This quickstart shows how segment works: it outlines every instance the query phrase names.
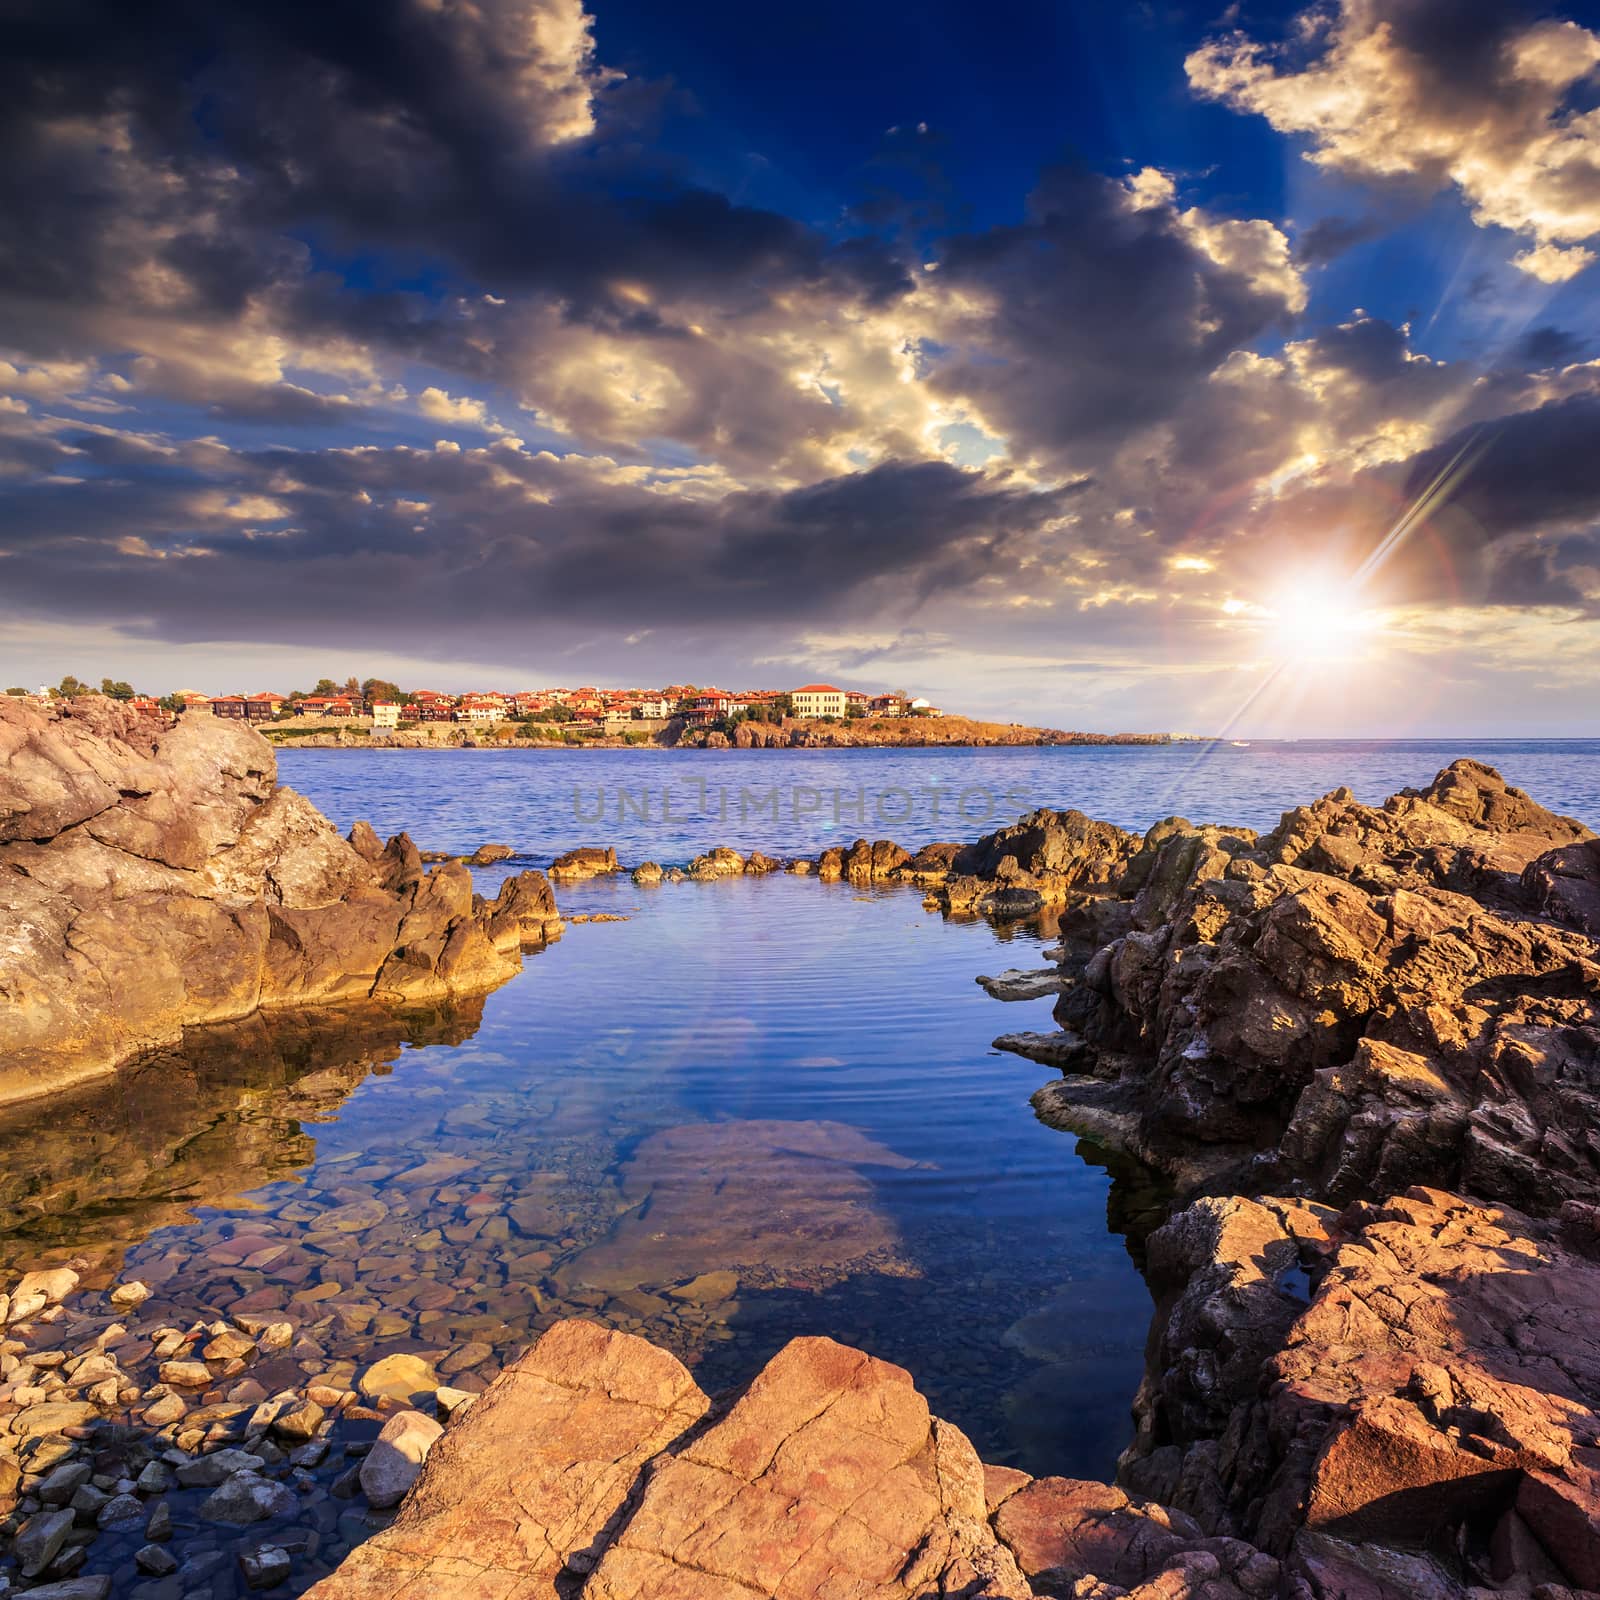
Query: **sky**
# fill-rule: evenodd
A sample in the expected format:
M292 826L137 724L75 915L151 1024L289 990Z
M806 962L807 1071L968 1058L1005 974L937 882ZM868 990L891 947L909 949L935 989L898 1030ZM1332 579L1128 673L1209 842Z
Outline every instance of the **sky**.
M722 0L137 0L21 0L0 28L0 681L113 676L152 691L288 689L355 672L440 690L561 684L903 687L973 715L1078 729L1349 737L1600 736L1600 13L1481 0L1345 0L1303 5L815 0L794 12Z

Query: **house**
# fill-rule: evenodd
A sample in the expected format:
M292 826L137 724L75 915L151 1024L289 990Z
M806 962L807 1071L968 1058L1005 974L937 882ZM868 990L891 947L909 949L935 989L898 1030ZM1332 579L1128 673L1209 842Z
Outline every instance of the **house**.
M209 697L197 691L187 690L178 690L175 696L184 711L207 710L211 703Z
M719 689L712 688L700 692L694 696L687 707L686 718L691 727L704 727L721 720L732 714L735 704L734 696Z
M795 716L805 718L831 717L842 718L846 715L848 700L846 692L833 686L822 684L811 684L791 691L790 698Z
M136 695L127 703L130 709L141 714L151 715L160 713L159 703L154 697Z
M902 693L889 692L872 697L868 708L871 715L878 717L895 718L905 716L907 707L906 697Z
M455 715L456 720L478 725L494 724L505 719L505 706L494 703L498 698L463 697L461 704Z
M378 702L373 705L371 709L373 731L392 731L398 727L402 708L397 702Z
M250 721L271 721L278 715L279 710L286 702L286 697L271 691L254 693L246 697L246 719Z
M865 715L869 709L870 697L862 691L846 691L847 710L856 714Z
M908 714L936 718L944 716L942 710L934 706L924 697L917 696L911 699L908 705Z
M642 719L662 720L672 717L676 712L677 700L659 696L647 695L638 702L635 708L635 714Z

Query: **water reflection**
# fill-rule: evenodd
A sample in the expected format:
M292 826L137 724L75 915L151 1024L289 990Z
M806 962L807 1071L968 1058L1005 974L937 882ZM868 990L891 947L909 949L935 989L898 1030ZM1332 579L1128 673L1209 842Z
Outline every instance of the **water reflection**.
M369 1073L387 1071L405 1047L456 1046L472 1036L482 1021L483 1001L478 999L446 1007L422 1008L402 1015L358 1006L259 1016L238 1024L190 1029L182 1047L156 1053L110 1078L0 1111L0 1146L13 1154L0 1168L0 1265L7 1273L73 1255L86 1257L101 1277L117 1273L127 1247L159 1228L195 1221L197 1206L228 1206L248 1191L312 1165L316 1139L302 1124L328 1121Z

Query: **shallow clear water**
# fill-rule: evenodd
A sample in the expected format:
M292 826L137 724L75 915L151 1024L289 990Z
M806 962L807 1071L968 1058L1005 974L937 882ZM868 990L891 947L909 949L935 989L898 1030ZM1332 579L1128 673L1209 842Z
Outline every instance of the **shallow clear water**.
M363 816L383 835L406 828L423 848L467 850L487 841L504 842L540 861L580 844L614 843L624 861L678 862L718 843L775 853L808 853L864 835L915 846L938 839L970 839L1036 806L1072 807L1139 831L1168 815L1270 828L1285 809L1347 784L1363 802L1376 803L1402 787L1423 785L1458 755L1484 760L1546 805L1600 828L1600 741L1459 741L1311 742L1249 744L920 750L672 751L645 750L449 751L283 750L279 774L322 806L343 827Z
M1040 963L1038 934L943 922L907 890L870 891L781 876L639 890L622 878L564 892L563 910L620 913L630 920L576 925L473 1013L420 1018L409 1043L358 1015L254 1025L5 1127L8 1148L32 1152L0 1197L13 1261L80 1252L159 1289L147 1312L179 1322L228 1310L287 1310L321 1348L301 1369L343 1374L394 1348L437 1353L471 1340L480 1350L464 1381L482 1379L554 1317L580 1311L644 1333L684 1355L711 1389L746 1379L790 1335L822 1331L908 1366L938 1412L967 1429L990 1459L1083 1475L1109 1473L1126 1434L1151 1303L1123 1236L1107 1228L1113 1182L1065 1136L1034 1121L1027 1096L1049 1073L988 1047L997 1032L1049 1025L1049 1001L999 1004L975 986L975 974ZM1116 1223L1152 1197L1133 1180L1116 1189ZM736 1274L684 1301L670 1291L717 1270Z

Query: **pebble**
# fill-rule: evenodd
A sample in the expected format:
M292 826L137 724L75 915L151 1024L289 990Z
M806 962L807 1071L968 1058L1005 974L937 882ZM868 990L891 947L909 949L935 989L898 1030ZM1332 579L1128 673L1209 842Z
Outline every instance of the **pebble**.
M292 1565L290 1554L285 1548L272 1545L262 1545L252 1550L242 1551L238 1559L248 1587L253 1590L272 1588L289 1577Z
M24 1577L35 1577L55 1560L74 1524L74 1515L70 1508L36 1512L22 1523L14 1536L13 1551Z

